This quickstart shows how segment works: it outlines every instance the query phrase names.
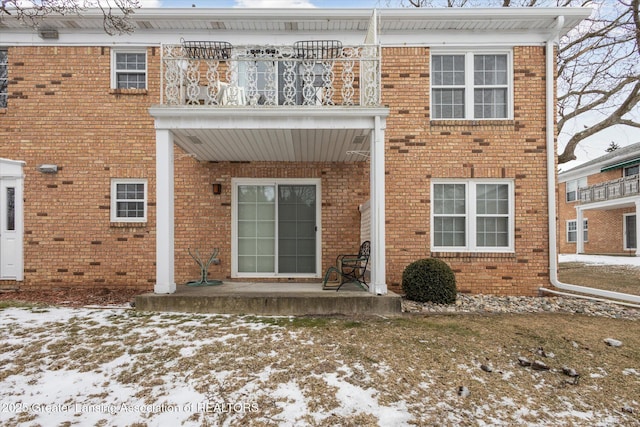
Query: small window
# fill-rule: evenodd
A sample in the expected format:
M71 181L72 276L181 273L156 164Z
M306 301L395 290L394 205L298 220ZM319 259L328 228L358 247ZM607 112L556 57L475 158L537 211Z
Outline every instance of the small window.
M432 184L432 216L431 239L433 250L448 251L463 251L508 252L513 251L514 225L513 182L505 180L494 180L490 181L478 180L455 181L449 182L443 182L437 181Z
M16 223L15 221L16 217L15 204L15 187L8 187L6 194L6 219L7 217L6 230L9 231L15 231L15 227Z
M624 175L625 177L628 176L638 175L640 172L640 165L636 164L637 165L630 166L625 168L624 171Z
M111 191L111 222L146 222L147 214L147 184L146 180L113 180Z
M579 189L587 187L587 176L576 180L566 181L566 202L573 202L579 200Z
M577 243L577 220L570 220L566 222L567 227L566 238L568 243ZM588 220L583 218L583 242L588 242Z
M8 90L8 51L5 49L0 49L0 108L7 108Z
M508 119L511 115L510 74L510 55L506 53L491 53L464 52L453 54L433 54L431 60L431 89L432 119Z
M146 81L147 77L146 52L144 51L112 51L112 88L119 89L146 89L147 86Z

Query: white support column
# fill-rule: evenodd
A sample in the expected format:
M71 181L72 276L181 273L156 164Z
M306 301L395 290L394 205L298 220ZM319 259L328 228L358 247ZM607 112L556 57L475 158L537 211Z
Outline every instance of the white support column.
M640 256L640 199L636 199L635 203L635 207L636 229L636 250L635 254L636 256Z
M580 207L576 207L576 212L576 254L580 254L584 253L584 244L583 215L583 211Z
M172 133L168 130L156 130L156 281L154 292L160 294L174 293L176 289L174 269L174 146Z
M379 295L387 294L386 273L386 258L385 253L386 249L385 236L385 137L384 132L386 125L386 120L376 115L374 131L370 141L370 150L371 154L370 161L370 205L371 219L371 258L372 264L370 292Z

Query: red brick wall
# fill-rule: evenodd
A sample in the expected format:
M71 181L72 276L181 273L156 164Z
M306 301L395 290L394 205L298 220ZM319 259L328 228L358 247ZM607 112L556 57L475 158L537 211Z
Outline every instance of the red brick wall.
M0 156L27 162L25 185L25 286L73 285L151 288L155 280L155 135L148 107L159 102L159 51L148 48L148 91L126 91L117 94L110 90L110 53L108 48L20 47L9 49L9 107L0 113ZM459 289L469 292L532 295L548 282L548 250L544 106L544 47L520 47L514 49L514 119L505 121L429 121L429 50L425 48L385 48L383 52L383 103L391 108L386 131L387 281L392 289L398 289L403 269L411 262L422 257L437 256L449 263L456 272ZM230 276L231 177L322 178L323 270L331 264L338 253L354 251L359 243L359 204L367 200L369 188L368 163L199 163L176 147L176 279L178 283L197 278L200 271L187 253L187 247L198 248L206 255L212 247L220 247L221 265L211 267L211 277L226 278ZM481 178L485 177L513 179L515 190L515 254L456 254L432 253L429 247L430 178ZM143 225L117 226L109 222L110 178L137 178L149 180L148 222ZM44 175L36 171L37 164L54 163L62 167L57 175ZM222 182L222 195L212 195L211 182Z
M386 133L387 141L387 281L394 289L401 283L402 270L415 259L432 256L442 258L455 270L459 290L480 293L535 295L538 287L548 285L548 241L545 138L545 82L544 51L543 47L519 47L514 49L514 120L478 121L429 121L429 48L383 48L383 103L390 107ZM432 253L430 249L430 178L511 178L515 184L515 253L507 254L473 253Z

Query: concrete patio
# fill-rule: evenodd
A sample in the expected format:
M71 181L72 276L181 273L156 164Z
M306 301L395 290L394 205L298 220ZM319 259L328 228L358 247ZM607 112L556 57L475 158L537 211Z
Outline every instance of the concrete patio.
M345 284L338 292L331 290L322 290L322 283L268 283L246 282L227 282L217 286L194 286L178 285L175 294L158 294L150 293L137 296L135 301L137 310L200 313L279 315L392 315L401 313L401 296L391 292L386 295L377 296L363 290L355 284Z

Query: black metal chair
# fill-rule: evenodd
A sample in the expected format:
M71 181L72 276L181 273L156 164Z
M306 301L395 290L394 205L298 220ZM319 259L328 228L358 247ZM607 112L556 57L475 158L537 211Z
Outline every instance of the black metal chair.
M345 284L355 282L364 289L368 289L368 285L366 281L366 273L370 255L370 241L366 241L361 244L358 254L340 254L336 259L336 265L329 268L325 274L323 282L323 290L334 290L338 291ZM330 281L332 275L336 276L336 281Z

